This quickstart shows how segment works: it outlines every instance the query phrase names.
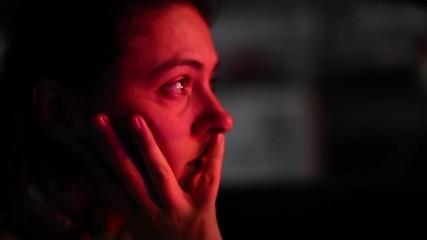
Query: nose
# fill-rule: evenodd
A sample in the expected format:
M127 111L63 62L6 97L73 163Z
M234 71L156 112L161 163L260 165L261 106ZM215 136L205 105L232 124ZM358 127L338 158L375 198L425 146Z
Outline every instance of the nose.
M234 124L233 118L224 108L214 94L209 97L207 97L199 103L203 103L200 107L201 110L193 126L193 130L194 134L201 136L210 132L214 132L225 133L231 130Z

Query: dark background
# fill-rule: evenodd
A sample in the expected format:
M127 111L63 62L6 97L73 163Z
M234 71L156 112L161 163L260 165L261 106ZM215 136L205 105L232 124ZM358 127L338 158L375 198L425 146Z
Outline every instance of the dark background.
M337 235L343 237L359 233L366 234L393 235L398 232L422 233L426 213L427 163L427 114L425 110L427 101L427 7L425 1L359 0L287 0L222 0L217 21L213 27L213 36L222 62L218 75L221 80L216 87L219 97L235 119L235 128L228 134L222 186L218 199L218 217L225 239L287 239L293 234L319 236ZM0 0L1 20L14 13L5 9L13 7L14 0ZM0 64L4 56L7 35L0 33ZM343 230L347 232L343 235L337 234Z
M411 234L423 234L426 212L427 134L427 84L427 9L425 1L342 1L336 0L318 1L314 0L292 1L234 1L223 1L220 14L213 31L223 64L219 75L224 79L217 91L225 105L236 119L235 127L228 135L228 147L224 167L223 186L218 199L219 220L226 239L283 239L293 236L331 236L335 234L343 238L357 234L387 237L403 232L407 238Z

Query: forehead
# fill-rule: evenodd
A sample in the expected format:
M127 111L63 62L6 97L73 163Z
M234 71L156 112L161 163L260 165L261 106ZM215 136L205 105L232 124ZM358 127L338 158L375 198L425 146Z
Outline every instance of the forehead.
M160 64L167 59L176 58L194 58L207 64L216 64L217 57L209 27L195 8L189 5L184 5L173 5L168 7L147 12L135 17L131 22L128 29L128 33L122 43L123 56L132 60L133 64L137 64L139 68L149 68Z

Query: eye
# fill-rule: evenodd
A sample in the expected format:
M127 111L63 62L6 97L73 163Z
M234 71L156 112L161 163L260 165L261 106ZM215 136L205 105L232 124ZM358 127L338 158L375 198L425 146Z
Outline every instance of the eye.
M174 95L185 95L188 93L187 86L188 78L187 78L184 77L177 80L170 82L166 83L163 89L166 93Z

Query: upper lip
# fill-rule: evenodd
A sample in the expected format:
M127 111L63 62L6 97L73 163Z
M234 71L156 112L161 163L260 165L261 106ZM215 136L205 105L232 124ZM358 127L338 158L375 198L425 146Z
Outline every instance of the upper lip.
M202 167L203 161L203 159L206 155L206 151L207 147L203 147L198 156L194 159L188 162L187 161L186 167L187 165L187 171L188 171L186 175L182 181L182 183L184 187L187 191L191 191L191 183L192 181L190 180L192 177L193 176L199 172Z
M206 154L207 150L207 146L206 146L202 148L201 152L198 156L198 157L194 159L187 163L187 165L194 165L199 164L201 163L203 158Z

